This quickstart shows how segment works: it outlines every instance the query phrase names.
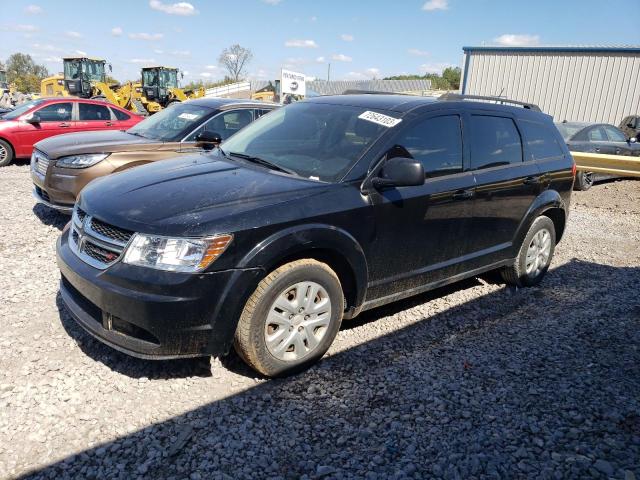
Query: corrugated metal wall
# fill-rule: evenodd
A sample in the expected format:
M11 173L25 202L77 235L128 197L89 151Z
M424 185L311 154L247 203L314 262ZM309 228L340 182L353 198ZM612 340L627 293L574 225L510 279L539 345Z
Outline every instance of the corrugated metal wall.
M609 51L536 51L532 49L521 51L513 49L503 50L470 50L465 51L465 67L461 90L463 94L502 96L539 105L543 111L553 116L556 121L573 121L602 122L618 125L625 115L640 114L640 52L626 51L617 52Z

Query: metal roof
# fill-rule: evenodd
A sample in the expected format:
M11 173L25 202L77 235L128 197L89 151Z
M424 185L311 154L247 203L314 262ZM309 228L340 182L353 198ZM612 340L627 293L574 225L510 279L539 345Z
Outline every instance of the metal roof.
M567 45L563 46L559 45L557 46L524 46L520 47L502 46L464 46L462 50L466 53L473 52L510 52L543 53L547 52L551 53L556 52L587 53L631 53L640 54L640 45Z
M336 95L341 94L348 90L378 91L397 93L407 92L426 91L431 89L431 81L427 79L422 80L357 80L331 81L317 80L306 83L307 88L321 95Z

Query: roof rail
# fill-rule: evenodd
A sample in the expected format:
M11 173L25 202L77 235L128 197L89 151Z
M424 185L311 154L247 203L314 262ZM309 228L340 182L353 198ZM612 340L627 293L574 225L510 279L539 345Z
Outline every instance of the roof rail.
M394 92L378 91L365 90L353 89L347 89L341 94L344 95L360 94L383 95L406 95L408 96L410 94Z
M541 111L540 107L534 104L530 103L507 99L502 97L488 96L472 95L468 95L452 93L447 93L440 96L439 99L447 101L464 100L477 100L500 103L501 104L506 104L517 105L522 107L526 109L537 111Z

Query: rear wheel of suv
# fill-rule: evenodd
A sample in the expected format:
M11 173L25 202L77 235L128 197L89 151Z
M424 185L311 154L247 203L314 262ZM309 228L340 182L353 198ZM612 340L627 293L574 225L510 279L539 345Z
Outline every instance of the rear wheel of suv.
M555 228L552 220L548 217L544 216L540 216L534 221L526 235L515 260L511 266L505 267L501 270L502 276L506 283L517 286L534 286L540 282L548 270L554 252L556 241L556 237Z
M3 140L0 140L0 167L8 165L12 162L13 158L13 150L10 144Z
M312 259L302 259L283 265L272 272L260 282L257 288L248 300L241 315L235 335L235 349L245 362L260 373L270 377L287 375L306 369L321 358L331 345L340 327L344 309L344 297L340 282L336 274L328 265Z

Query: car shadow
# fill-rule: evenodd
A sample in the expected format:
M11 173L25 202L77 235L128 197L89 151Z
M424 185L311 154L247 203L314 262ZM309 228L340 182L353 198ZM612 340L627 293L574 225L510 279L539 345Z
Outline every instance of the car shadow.
M50 208L42 204L39 203L34 206L32 210L35 216L38 217L43 224L55 227L59 230L62 230L66 224L71 220L71 216L57 211Z
M636 458L640 458L637 424L640 401L637 396L640 355L640 302L627 294L640 282L639 267L615 267L574 260L552 269L539 287L515 290L500 288L456 305L327 357L307 371L287 378L272 380L75 454L27 473L32 478L75 478L80 477L151 478L202 478L399 478L555 478L559 472L574 478L598 477L601 472L592 467L594 457L608 460L616 472L632 469ZM125 374L136 377L135 368L147 376L174 369L171 362L156 362L160 367L128 359L90 339L61 312L62 322L88 355ZM367 313L370 322L374 322L434 297L427 295ZM60 420L71 425L76 421L72 416ZM472 280L449 288L467 288ZM566 457L566 470L557 470Z

